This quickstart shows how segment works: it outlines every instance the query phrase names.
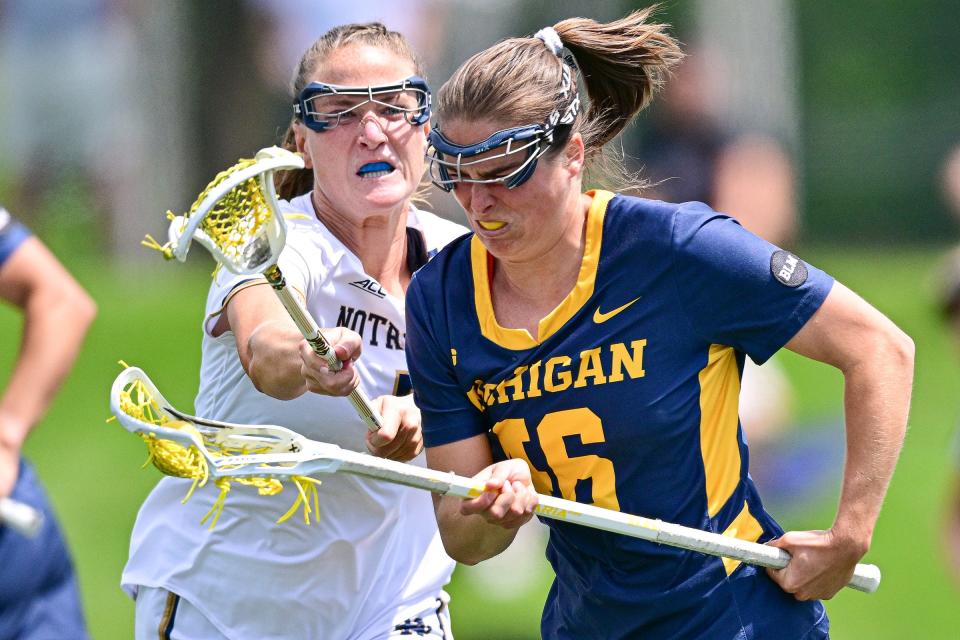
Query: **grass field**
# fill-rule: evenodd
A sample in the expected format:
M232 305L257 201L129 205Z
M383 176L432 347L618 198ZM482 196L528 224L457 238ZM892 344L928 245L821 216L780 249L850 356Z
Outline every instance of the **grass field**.
M108 391L121 359L144 368L176 406L189 410L198 381L200 318L208 280L206 263L201 267L169 266L146 272L114 272L80 265L76 274L99 302L100 314L76 368L43 424L33 433L26 450L45 481L63 523L78 566L85 605L94 639L106 640L131 637L133 604L119 591L119 577L126 555L129 533L140 503L158 476L154 470L138 468L146 455L138 440L104 421L108 416ZM960 359L934 313L927 286L938 249L807 250L805 257L833 274L866 297L912 335L917 343L917 372L910 433L867 560L881 566L885 579L878 593L870 596L846 590L828 604L835 639L955 637L958 593L949 580L940 548L939 530L950 466L947 449L960 406ZM465 574L452 584L454 629L459 640L533 638L549 576L541 574L526 597L506 596ZM841 406L841 377L829 368L788 354L782 359L798 392L800 419L839 413ZM20 319L13 311L3 307L0 311L0 386L5 381L16 351ZM835 504L830 498L803 513L791 513L783 523L789 528L823 528L829 526Z

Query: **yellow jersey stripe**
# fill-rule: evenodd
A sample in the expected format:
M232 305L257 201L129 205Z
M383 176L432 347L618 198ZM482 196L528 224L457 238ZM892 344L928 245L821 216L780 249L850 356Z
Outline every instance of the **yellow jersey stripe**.
M740 480L741 462L738 438L738 407L740 388L739 374L734 350L728 346L715 344L710 346L707 366L699 373L701 418L700 431L701 453L704 466L706 496L709 516L714 517L734 492Z
M476 235L471 240L471 260L474 290L474 302L482 335L500 346L515 350L525 350L537 346L554 334L582 308L593 294L602 241L603 222L607 204L615 196L612 192L598 190L587 192L593 199L587 214L584 252L576 284L564 300L549 314L539 322L537 339L533 338L526 329L506 328L498 324L492 304L486 249Z
M747 503L745 502L742 510L729 526L722 533L723 535L742 540L752 542L757 541L763 532L762 527L750 512ZM741 561L728 558L722 558L725 571L728 576L741 564Z

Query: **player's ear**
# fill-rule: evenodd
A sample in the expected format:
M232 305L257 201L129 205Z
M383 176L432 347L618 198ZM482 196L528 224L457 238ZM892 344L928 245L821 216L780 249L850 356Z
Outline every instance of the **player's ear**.
M305 143L306 138L304 130L305 128L301 122L297 121L292 124L295 140L296 150L304 159L305 168L309 169L312 168L312 159L309 153L306 152Z
M580 132L575 132L571 137L566 146L565 152L567 168L574 174L579 174L583 169L585 161L585 148L582 136Z
M428 136L431 130L431 126L429 121L423 125L423 131L425 136Z

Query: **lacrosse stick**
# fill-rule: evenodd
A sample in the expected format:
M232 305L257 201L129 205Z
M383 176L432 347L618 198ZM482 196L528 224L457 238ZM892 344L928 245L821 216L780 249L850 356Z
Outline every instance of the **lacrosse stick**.
M218 478L278 478L305 477L320 474L347 473L461 498L474 498L485 492L483 484L467 478L342 449L335 445L313 441L283 427L233 424L200 418L177 411L167 402L142 370L129 367L115 379L111 393L111 410L127 430L165 443L170 451L179 450L182 460L188 456L202 462L203 470L194 472ZM789 554L781 549L717 534L540 494L536 513L541 516L766 567L784 568L790 560ZM848 586L871 594L880 585L880 571L875 565L859 564ZM145 422L127 399L131 389L140 389L141 402L150 402L155 414L154 419ZM173 474L192 477L186 469L178 467Z
M196 240L208 250L218 263L234 274L264 276L299 329L316 354L323 358L332 371L339 371L342 366L311 315L290 292L277 262L285 243L286 227L283 215L279 212L272 176L276 170L304 168L302 156L277 147L269 147L259 151L253 160L245 159L217 175L196 200L188 213L182 216L171 216L168 245L160 246L148 236L147 246L160 249L166 257L185 261L192 241ZM362 389L358 388L349 394L349 399L370 430L377 431L383 422Z
M39 532L43 523L43 514L31 506L22 502L9 498L0 498L0 524L8 527L29 538L35 537Z

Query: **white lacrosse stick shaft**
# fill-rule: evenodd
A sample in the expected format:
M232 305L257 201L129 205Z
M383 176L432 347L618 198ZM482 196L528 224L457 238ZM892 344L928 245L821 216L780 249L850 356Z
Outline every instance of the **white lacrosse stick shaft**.
M711 555L734 559L750 564L779 569L788 566L791 556L782 549L654 519L628 514L551 496L540 494L536 512L540 516L625 535ZM484 487L472 479L349 451L341 450L343 463L335 470L427 490L435 493L462 498L474 498L483 493ZM876 592L881 579L879 567L869 564L858 564L847 587L868 593ZM230 466L231 457L216 459L216 466ZM331 455L327 448L334 445L324 445L324 455ZM305 449L304 455L310 455L310 449Z
M29 538L35 537L39 532L43 524L43 514L31 506L19 501L9 498L0 498L0 524L8 527Z
M121 424L131 432L152 434L198 448L207 460L210 474L219 477L274 477L280 479L296 475L307 476L342 472L466 499L480 496L484 491L483 484L468 478L343 449L335 445L311 440L287 428L270 425L242 425L211 420L185 414L173 408L141 369L128 368L116 378L111 393L111 408ZM790 562L790 555L781 549L697 529L540 494L536 512L540 516L720 557L724 557L763 567L783 568ZM220 456L212 455L198 435L143 422L123 412L120 400L121 391L134 380L141 381L152 399L171 419L192 422L206 439L219 446L265 450L270 452ZM880 584L880 570L875 565L858 564L848 586L871 594Z

